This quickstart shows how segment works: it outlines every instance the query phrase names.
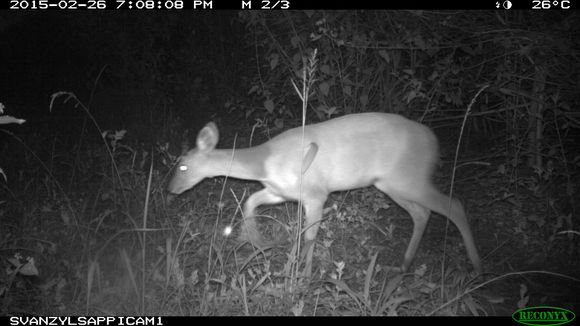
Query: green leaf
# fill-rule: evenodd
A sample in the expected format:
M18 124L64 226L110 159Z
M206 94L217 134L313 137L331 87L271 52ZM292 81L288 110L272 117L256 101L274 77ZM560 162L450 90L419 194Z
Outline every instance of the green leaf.
M274 109L274 102L272 100L268 99L269 100L264 101L264 107L267 111L269 114L273 113Z
M319 84L319 88L322 94L326 96L329 94L329 89L330 87L328 83L327 82L323 82Z
M383 50L379 50L379 52L378 52L381 57L388 63L390 63L391 59L390 56L387 51Z
M290 41L291 41L291 45L295 48L297 48L300 43L300 41L301 41L299 36L293 36Z
M277 66L279 62L279 55L277 54L272 54L270 60L270 64L271 70L274 70Z

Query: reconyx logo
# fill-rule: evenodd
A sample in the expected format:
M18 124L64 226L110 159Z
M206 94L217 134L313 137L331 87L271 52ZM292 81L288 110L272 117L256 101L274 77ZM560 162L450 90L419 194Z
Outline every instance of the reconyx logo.
M512 318L517 322L522 324L536 326L562 325L570 322L575 319L575 314L568 310L562 308L545 306L538 307L533 307L521 309L516 311L512 314Z

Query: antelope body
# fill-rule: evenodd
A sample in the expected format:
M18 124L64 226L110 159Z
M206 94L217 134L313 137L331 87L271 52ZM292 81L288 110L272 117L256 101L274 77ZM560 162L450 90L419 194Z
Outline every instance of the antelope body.
M349 190L373 185L389 196L410 214L414 223L413 233L404 257L402 270L406 271L412 262L432 210L448 217L458 228L464 240L467 252L477 272L481 272L480 260L464 210L460 202L447 196L436 189L431 180L434 169L439 159L437 138L430 129L423 125L395 114L375 113L364 113L347 115L320 123L304 126L304 140L302 127L291 129L258 146L244 149L215 149L219 137L216 125L210 122L198 134L195 148L182 157L167 190L177 195L191 188L205 178L226 175L234 178L260 181L265 188L252 194L244 204L244 221L240 238L260 246L262 240L256 228L255 209L260 205L302 200L306 223L305 240L310 243L314 241L322 218L323 206L331 192ZM307 268L310 269L314 245L310 244L306 257ZM303 182L300 188L300 174Z

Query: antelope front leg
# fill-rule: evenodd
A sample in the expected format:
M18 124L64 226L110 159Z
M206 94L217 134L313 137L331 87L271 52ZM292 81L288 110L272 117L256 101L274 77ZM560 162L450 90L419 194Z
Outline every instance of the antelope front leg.
M283 198L271 193L267 188L265 188L251 195L245 203L243 211L243 221L240 234L238 238L241 241L247 241L258 247L263 247L265 244L258 230L255 215L255 209L262 204L275 204L283 202Z

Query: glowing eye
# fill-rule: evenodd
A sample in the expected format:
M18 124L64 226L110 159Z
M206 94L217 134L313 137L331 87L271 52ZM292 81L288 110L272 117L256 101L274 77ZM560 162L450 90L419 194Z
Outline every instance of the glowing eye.
M182 171L187 171L188 167L185 165L181 165L180 167L179 165L179 170Z
M226 226L224 229L223 233L226 237L230 235L232 232L233 231L231 226Z

